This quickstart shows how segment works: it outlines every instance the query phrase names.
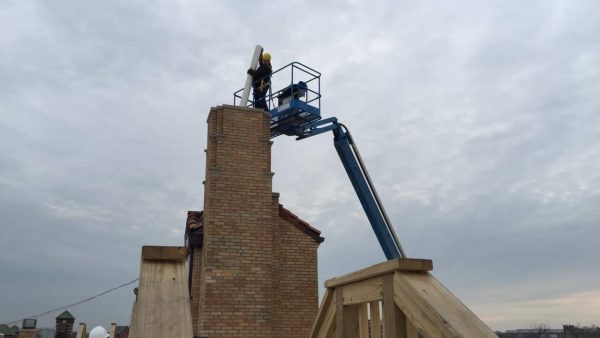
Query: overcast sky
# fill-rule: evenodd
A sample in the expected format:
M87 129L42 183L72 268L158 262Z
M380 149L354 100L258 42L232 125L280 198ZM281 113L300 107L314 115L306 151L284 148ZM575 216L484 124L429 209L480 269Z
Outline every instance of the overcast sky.
M254 45L261 44L272 54L275 68L297 60L322 72L322 115L335 116L350 128L409 257L434 259L434 275L494 329L527 328L534 323L600 325L600 3L596 1L209 1L49 1L1 0L0 9L0 324L85 298L138 277L141 244L182 245L187 210L202 210L207 115L211 106L232 103L232 92L242 87ZM274 190L281 193L281 203L320 230L326 239L319 249L320 287L325 279L383 261L384 257L334 149L331 135L326 134L304 141L279 136L273 147ZM91 325L128 324L133 297L131 286L70 310L77 319ZM57 313L40 319L41 326L51 326Z

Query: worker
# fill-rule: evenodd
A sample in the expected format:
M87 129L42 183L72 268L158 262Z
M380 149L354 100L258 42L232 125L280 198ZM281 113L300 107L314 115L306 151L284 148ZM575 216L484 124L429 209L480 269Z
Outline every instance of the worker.
M271 84L271 76L272 72L271 59L271 55L266 52L261 54L259 60L259 66L256 70L248 69L247 73L253 77L253 98L254 108L259 108L268 111L268 106L265 98Z

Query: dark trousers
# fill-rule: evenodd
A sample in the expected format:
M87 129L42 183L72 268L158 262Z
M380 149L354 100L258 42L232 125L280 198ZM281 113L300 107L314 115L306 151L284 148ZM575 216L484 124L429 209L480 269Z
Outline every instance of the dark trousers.
M266 111L268 111L268 106L266 102L265 97L267 93L266 91L262 92L259 91L255 89L253 91L253 98L254 108L262 109Z

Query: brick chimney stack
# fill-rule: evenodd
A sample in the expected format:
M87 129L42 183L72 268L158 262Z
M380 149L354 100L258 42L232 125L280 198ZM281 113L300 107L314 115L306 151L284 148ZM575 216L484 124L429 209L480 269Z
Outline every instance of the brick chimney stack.
M37 326L37 319L24 319L22 323L21 330L19 333L18 337L21 338L36 338L37 332L36 328Z
M271 218L272 180L270 163L269 115L259 110L224 106L211 109L208 119L208 138L204 206L204 232L202 277L200 295L200 330L210 337L272 337L273 301L273 223Z
M75 318L71 314L69 311L65 311L59 315L56 319L56 333L55 338L72 338L73 328Z
M214 338L253 338L306 337L318 309L317 262L317 249L322 239L318 231L279 204L279 195L272 192L270 116L262 110L225 105L212 108L208 117L208 143L206 153L206 174L203 212L189 211L186 226L186 240L190 249L190 288L192 299L192 317L195 336Z

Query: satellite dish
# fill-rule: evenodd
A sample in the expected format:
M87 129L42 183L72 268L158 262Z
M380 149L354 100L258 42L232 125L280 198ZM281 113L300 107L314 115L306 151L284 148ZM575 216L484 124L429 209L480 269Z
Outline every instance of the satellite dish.
M107 338L110 336L106 329L105 329L101 326L97 326L91 330L88 337L91 338Z

